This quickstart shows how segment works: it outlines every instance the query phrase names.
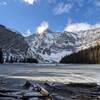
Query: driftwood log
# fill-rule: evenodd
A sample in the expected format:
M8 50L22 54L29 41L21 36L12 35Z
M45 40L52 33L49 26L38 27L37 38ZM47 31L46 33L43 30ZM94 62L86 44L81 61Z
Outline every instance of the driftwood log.
M31 98L41 98L41 100L43 99L44 100L51 100L50 95L49 97L49 92L41 86L38 84L32 84L31 82L27 81L26 82L23 87L24 87L22 91L22 89L18 90L10 89L0 89L0 97L6 97L10 98L8 97L12 98L24 100L29 100Z
M34 84L30 83L32 82L26 81L25 85L22 87L29 88L31 87L33 91L34 90L38 92L43 96L49 96L49 92L41 86L38 84Z

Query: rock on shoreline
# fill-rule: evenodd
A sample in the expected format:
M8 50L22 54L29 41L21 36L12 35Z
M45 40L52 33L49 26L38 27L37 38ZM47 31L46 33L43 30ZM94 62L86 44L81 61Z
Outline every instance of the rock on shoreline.
M46 82L39 82L27 81L16 83L20 80L13 80L13 81L8 79L8 80L4 81L6 82L1 82L0 85L0 100L100 100L100 86L98 84L94 83L70 83L66 84L62 83Z

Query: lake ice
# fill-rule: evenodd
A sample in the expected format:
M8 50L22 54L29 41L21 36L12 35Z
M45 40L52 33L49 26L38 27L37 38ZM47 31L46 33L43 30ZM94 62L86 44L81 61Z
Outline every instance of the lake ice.
M91 65L85 64L62 64L64 65L60 64L2 64L4 65L0 65L0 77L8 78L23 79L39 81L43 81L60 82L66 83L71 82L80 82L78 83L87 82L92 82L100 84L100 65L90 64Z

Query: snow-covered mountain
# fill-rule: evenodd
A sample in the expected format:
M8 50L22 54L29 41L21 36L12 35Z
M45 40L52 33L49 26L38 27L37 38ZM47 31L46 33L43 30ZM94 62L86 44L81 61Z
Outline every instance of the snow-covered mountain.
M11 57L21 59L25 57L26 57L27 53L27 51L29 47L23 36L19 33L15 31L13 31L10 29L2 25L0 25L0 48L2 48L4 53L4 58L6 59L10 59Z
M63 56L68 55L74 52L88 48L92 46L94 46L100 43L100 28L96 28L98 29L93 29L84 31L74 32L53 32L49 30L44 31L42 34L37 34L33 36L33 35L29 37L27 37L27 40L29 44L28 54L30 54L30 56L34 56L41 62L48 62L50 63L55 62L59 62Z
M28 52L29 54L34 56L41 62L58 62L61 58L67 54L70 54L75 51L76 43L76 42L78 39L77 35L72 33L69 34L69 32L58 32L56 33L49 30L47 30L42 34L38 34L35 36L34 37L33 41L31 41L29 45L30 45ZM31 36L30 39L28 36L29 42L30 40Z
M77 51L81 50L86 49L92 46L92 47L98 45L100 45L100 28L96 28L96 29L89 30L77 32L77 36L78 36L80 42L80 46L76 48Z
M38 59L40 63L51 63L58 62L62 59L61 58L74 52L78 52L79 51L90 47L93 46L100 44L100 28L93 29L84 31L74 32L52 32L52 31L48 29L46 30L42 33L41 34L37 33L34 34L25 38L18 32L12 30L2 25L0 25L0 48L3 48L4 53L4 57L9 58L9 57L20 58L30 57Z

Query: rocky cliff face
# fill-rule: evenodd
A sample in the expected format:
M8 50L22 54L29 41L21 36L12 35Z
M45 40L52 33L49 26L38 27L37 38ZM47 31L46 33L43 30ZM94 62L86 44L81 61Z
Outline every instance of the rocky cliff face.
M100 28L93 29L84 31L74 32L52 32L52 31L48 29L46 30L42 33L41 34L37 33L34 34L26 38L22 36L19 32L13 31L2 25L0 25L0 48L2 48L4 52L4 57L8 58L12 57L20 59L27 57L27 56L31 58L35 58L39 60L39 62L46 63L51 63L58 62L62 59L61 58L65 56L81 50L86 49L92 46L92 47L97 45L100 44Z
M29 55L33 55L41 61L39 62L58 62L61 58L67 54L70 54L75 51L77 45L76 41L77 43L78 39L77 34L73 33L65 32L60 33L62 32L52 32L47 30L42 34L38 34L35 36L33 41L31 41L29 45L30 45L30 47L28 51L31 54Z
M20 58L24 58L25 57L29 46L28 45L23 36L17 32L13 31L12 31L6 27L2 25L0 25L0 48L2 48L4 52L5 56L4 54L5 57L9 57L9 60L11 56L14 57L16 57L20 59Z
M45 31L41 34L37 34L34 36L28 37L28 39L27 40L30 46L28 50L28 52L29 54L34 56L41 62L48 62L50 63L55 62L59 62L61 58L74 52L75 52L88 48L92 46L94 46L100 43L100 28L96 29L88 30L85 31L73 32L54 32L46 30L47 31ZM31 41L28 40L32 39L31 40Z

